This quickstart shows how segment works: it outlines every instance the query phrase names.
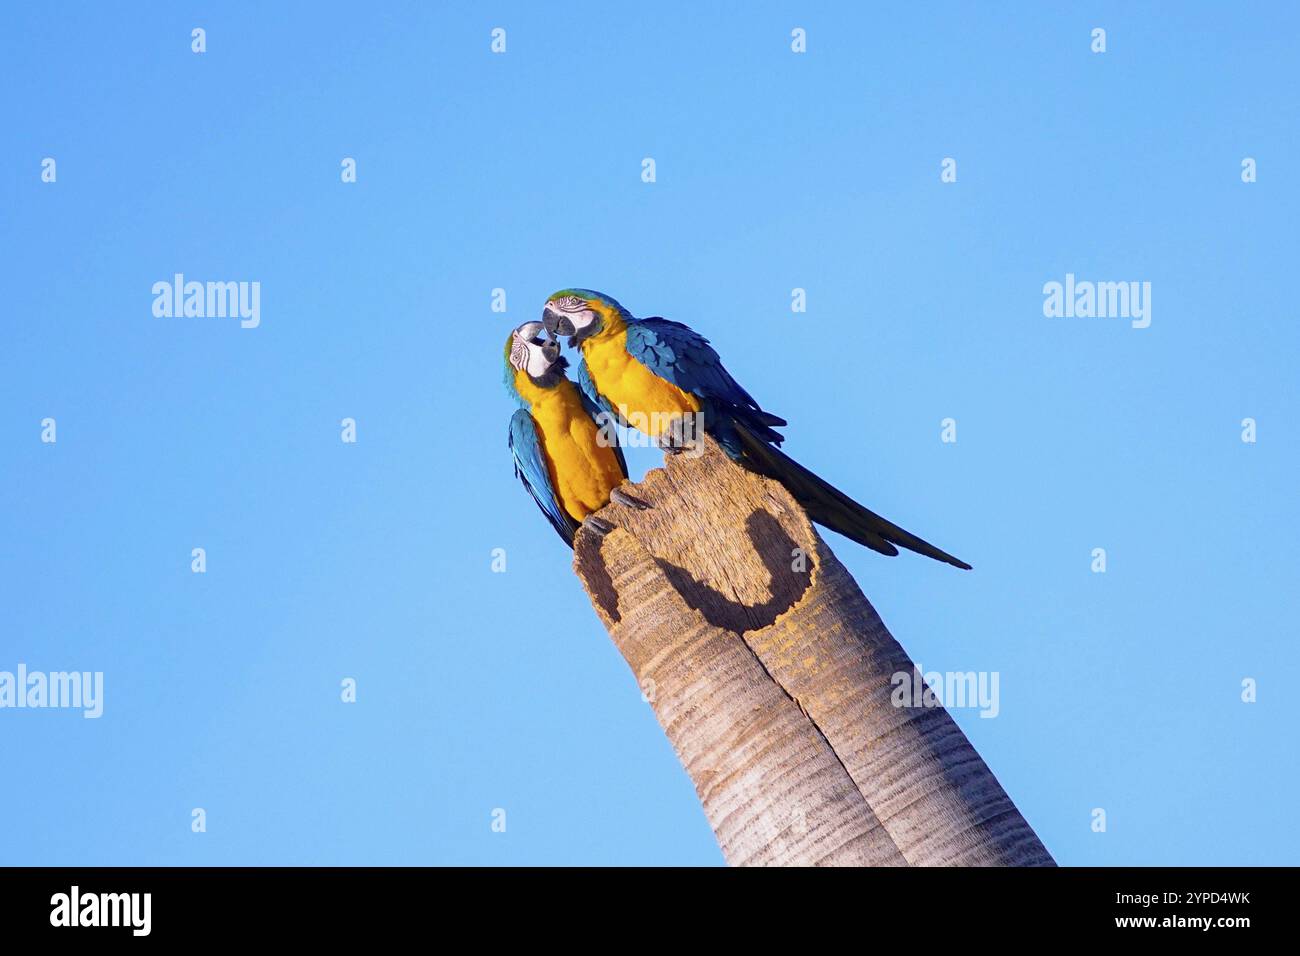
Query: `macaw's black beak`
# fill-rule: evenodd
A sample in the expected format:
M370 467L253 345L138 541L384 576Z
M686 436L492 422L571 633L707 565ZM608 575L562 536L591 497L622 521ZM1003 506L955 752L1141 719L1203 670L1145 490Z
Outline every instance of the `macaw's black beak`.
M554 336L573 336L577 330L571 320L547 306L543 312L543 324L546 331Z
M554 338L544 343L541 348L543 356L549 364L554 364L559 357L561 352L561 346L559 340Z

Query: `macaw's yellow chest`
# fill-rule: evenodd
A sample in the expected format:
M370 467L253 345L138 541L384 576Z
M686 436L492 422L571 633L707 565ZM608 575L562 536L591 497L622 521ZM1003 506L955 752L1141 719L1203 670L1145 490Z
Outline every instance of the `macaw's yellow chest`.
M632 427L652 436L661 436L676 417L700 411L701 406L698 398L661 378L627 352L625 329L614 334L599 336L582 343L582 351L588 372L598 391Z
M538 428L552 486L563 509L578 522L608 503L610 492L622 482L624 475L614 450L606 441L602 441L600 430L581 403L576 385L566 381L554 388L539 391L531 406L531 413Z

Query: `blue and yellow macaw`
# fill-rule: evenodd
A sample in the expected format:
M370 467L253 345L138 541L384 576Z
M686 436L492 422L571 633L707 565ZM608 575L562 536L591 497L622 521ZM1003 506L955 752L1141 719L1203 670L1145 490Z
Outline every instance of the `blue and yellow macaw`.
M566 289L549 298L543 310L544 327L554 336L568 336L584 357L576 378L586 394L601 407L673 448L690 429L686 423L702 419L703 430L717 441L729 457L759 473L781 482L816 522L885 555L895 556L899 546L966 570L970 566L872 512L783 453L779 447L785 437L775 429L788 423L765 410L731 377L706 339L685 325L659 317L637 319L611 297L586 289Z
M613 427L602 428L596 420L599 410L564 374L568 363L560 355L558 342L542 340L542 323L530 321L512 332L505 349L507 389L520 405L511 417L508 442L518 477L561 538L572 547L577 529L586 521L598 534L608 533L612 526L592 515L612 499L641 509L649 506L618 488L627 476L627 466Z

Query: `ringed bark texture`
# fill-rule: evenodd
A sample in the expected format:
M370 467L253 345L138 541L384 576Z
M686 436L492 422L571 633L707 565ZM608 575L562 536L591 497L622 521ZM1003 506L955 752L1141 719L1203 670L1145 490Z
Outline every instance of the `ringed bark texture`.
M783 486L736 466L708 438L703 456L673 455L639 484L625 483L623 490L653 506L644 512L612 501L598 516L616 527L603 537L583 527L576 540L574 566L596 610L644 690L694 786L728 863L735 865L1054 865L1052 857L943 707L896 707L891 701L893 674L913 672L915 666Z

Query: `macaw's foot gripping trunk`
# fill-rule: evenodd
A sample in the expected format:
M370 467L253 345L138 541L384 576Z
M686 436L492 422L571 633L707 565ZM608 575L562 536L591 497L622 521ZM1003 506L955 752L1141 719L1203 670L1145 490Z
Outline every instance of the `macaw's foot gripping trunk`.
M914 665L784 487L733 464L711 441L703 457L675 456L626 492L654 507L642 510L615 501L597 513L615 528L602 536L583 528L577 536L574 564L594 606L645 693L692 781L728 864L744 865L1054 865L1052 857L948 713L941 706L896 706L897 674L914 674Z

